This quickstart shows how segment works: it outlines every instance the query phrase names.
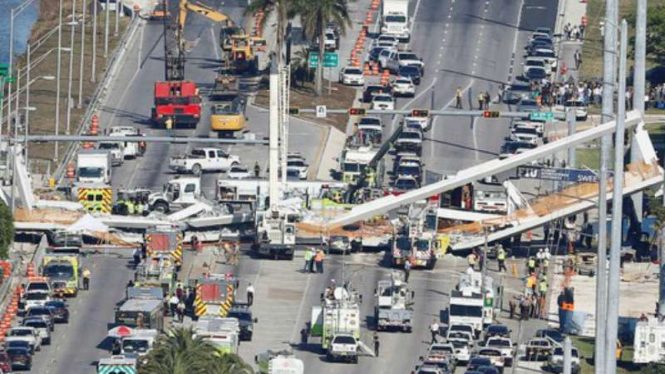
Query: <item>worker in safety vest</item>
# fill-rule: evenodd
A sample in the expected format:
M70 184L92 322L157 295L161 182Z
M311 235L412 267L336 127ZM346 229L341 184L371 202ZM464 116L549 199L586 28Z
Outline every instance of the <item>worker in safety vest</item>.
M546 297L548 288L548 284L546 278L542 278L539 285L539 300L538 300L540 308L539 307L540 313L540 318L546 318L547 314L545 306L546 306Z
M534 257L532 256L528 258L527 265L528 271L530 274L535 272L536 265L536 261Z
M135 213L138 215L143 215L144 208L143 204L136 200L134 204L135 206Z
M506 256L506 252L501 245L499 245L497 253L498 268L498 272L507 271L505 264Z
M133 215L135 212L135 207L132 201L131 200L127 200L125 203L125 204L127 207L128 213L129 215Z

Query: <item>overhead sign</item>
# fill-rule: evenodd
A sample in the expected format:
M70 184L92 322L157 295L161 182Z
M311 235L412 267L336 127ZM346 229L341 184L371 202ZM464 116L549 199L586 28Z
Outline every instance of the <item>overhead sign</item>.
M531 113L530 114L529 119L535 121L548 121L553 119L554 117L554 113L550 112L533 112Z
M327 107L324 105L317 105L316 108L316 117L319 118L326 118L327 116Z
M597 183L599 180L599 175L595 172L591 170L557 168L551 168L536 166L519 166L517 169L517 175L521 178L545 180L564 182L585 183ZM608 173L608 179L612 174Z
M338 67L339 63L339 57L338 53L326 52L324 55L323 67ZM318 67L319 57L318 53L309 53L309 67L314 68Z

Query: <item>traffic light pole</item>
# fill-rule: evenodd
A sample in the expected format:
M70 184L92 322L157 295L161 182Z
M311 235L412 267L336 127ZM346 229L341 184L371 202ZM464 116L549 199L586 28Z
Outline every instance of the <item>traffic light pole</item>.
M352 108L350 109L326 109L326 114L372 115L404 115L423 118L434 116L463 117L505 118L518 118L545 121L554 119L565 120L565 113L541 112L515 112L493 111L471 110L439 110L417 109L389 110L382 110L359 108ZM293 115L304 114L317 114L316 109L294 108L289 108L289 114Z

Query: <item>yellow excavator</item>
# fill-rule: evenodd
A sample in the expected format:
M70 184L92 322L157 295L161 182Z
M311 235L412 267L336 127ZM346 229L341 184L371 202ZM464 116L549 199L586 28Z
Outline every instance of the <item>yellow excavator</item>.
M227 41L222 40L222 47L226 52L222 66L228 66L237 74L242 74L246 72L254 73L258 68L258 59L254 52L254 46L265 46L265 40L261 38L247 36L241 26L236 26L232 20L226 15L206 5L188 0L180 0L179 9L178 26L181 40L183 44L185 39L181 37L184 30L189 10L200 14L213 21L219 23L227 23L221 33L225 35L224 30L228 30L230 35L230 40L226 37ZM234 30L233 34L230 30Z

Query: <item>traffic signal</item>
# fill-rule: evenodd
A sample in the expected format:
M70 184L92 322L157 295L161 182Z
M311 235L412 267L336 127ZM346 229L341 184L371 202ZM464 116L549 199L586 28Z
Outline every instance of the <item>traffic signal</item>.
M418 117L425 118L429 116L429 110L423 109L416 109L412 110L412 117Z
M498 111L484 111L483 113L483 117L486 118L496 118L500 117L500 112Z
M292 107L290 107L289 110L289 115L299 115L300 113L300 108Z
M350 107L349 112L350 115L361 116L366 114L366 109L362 108L351 108Z

